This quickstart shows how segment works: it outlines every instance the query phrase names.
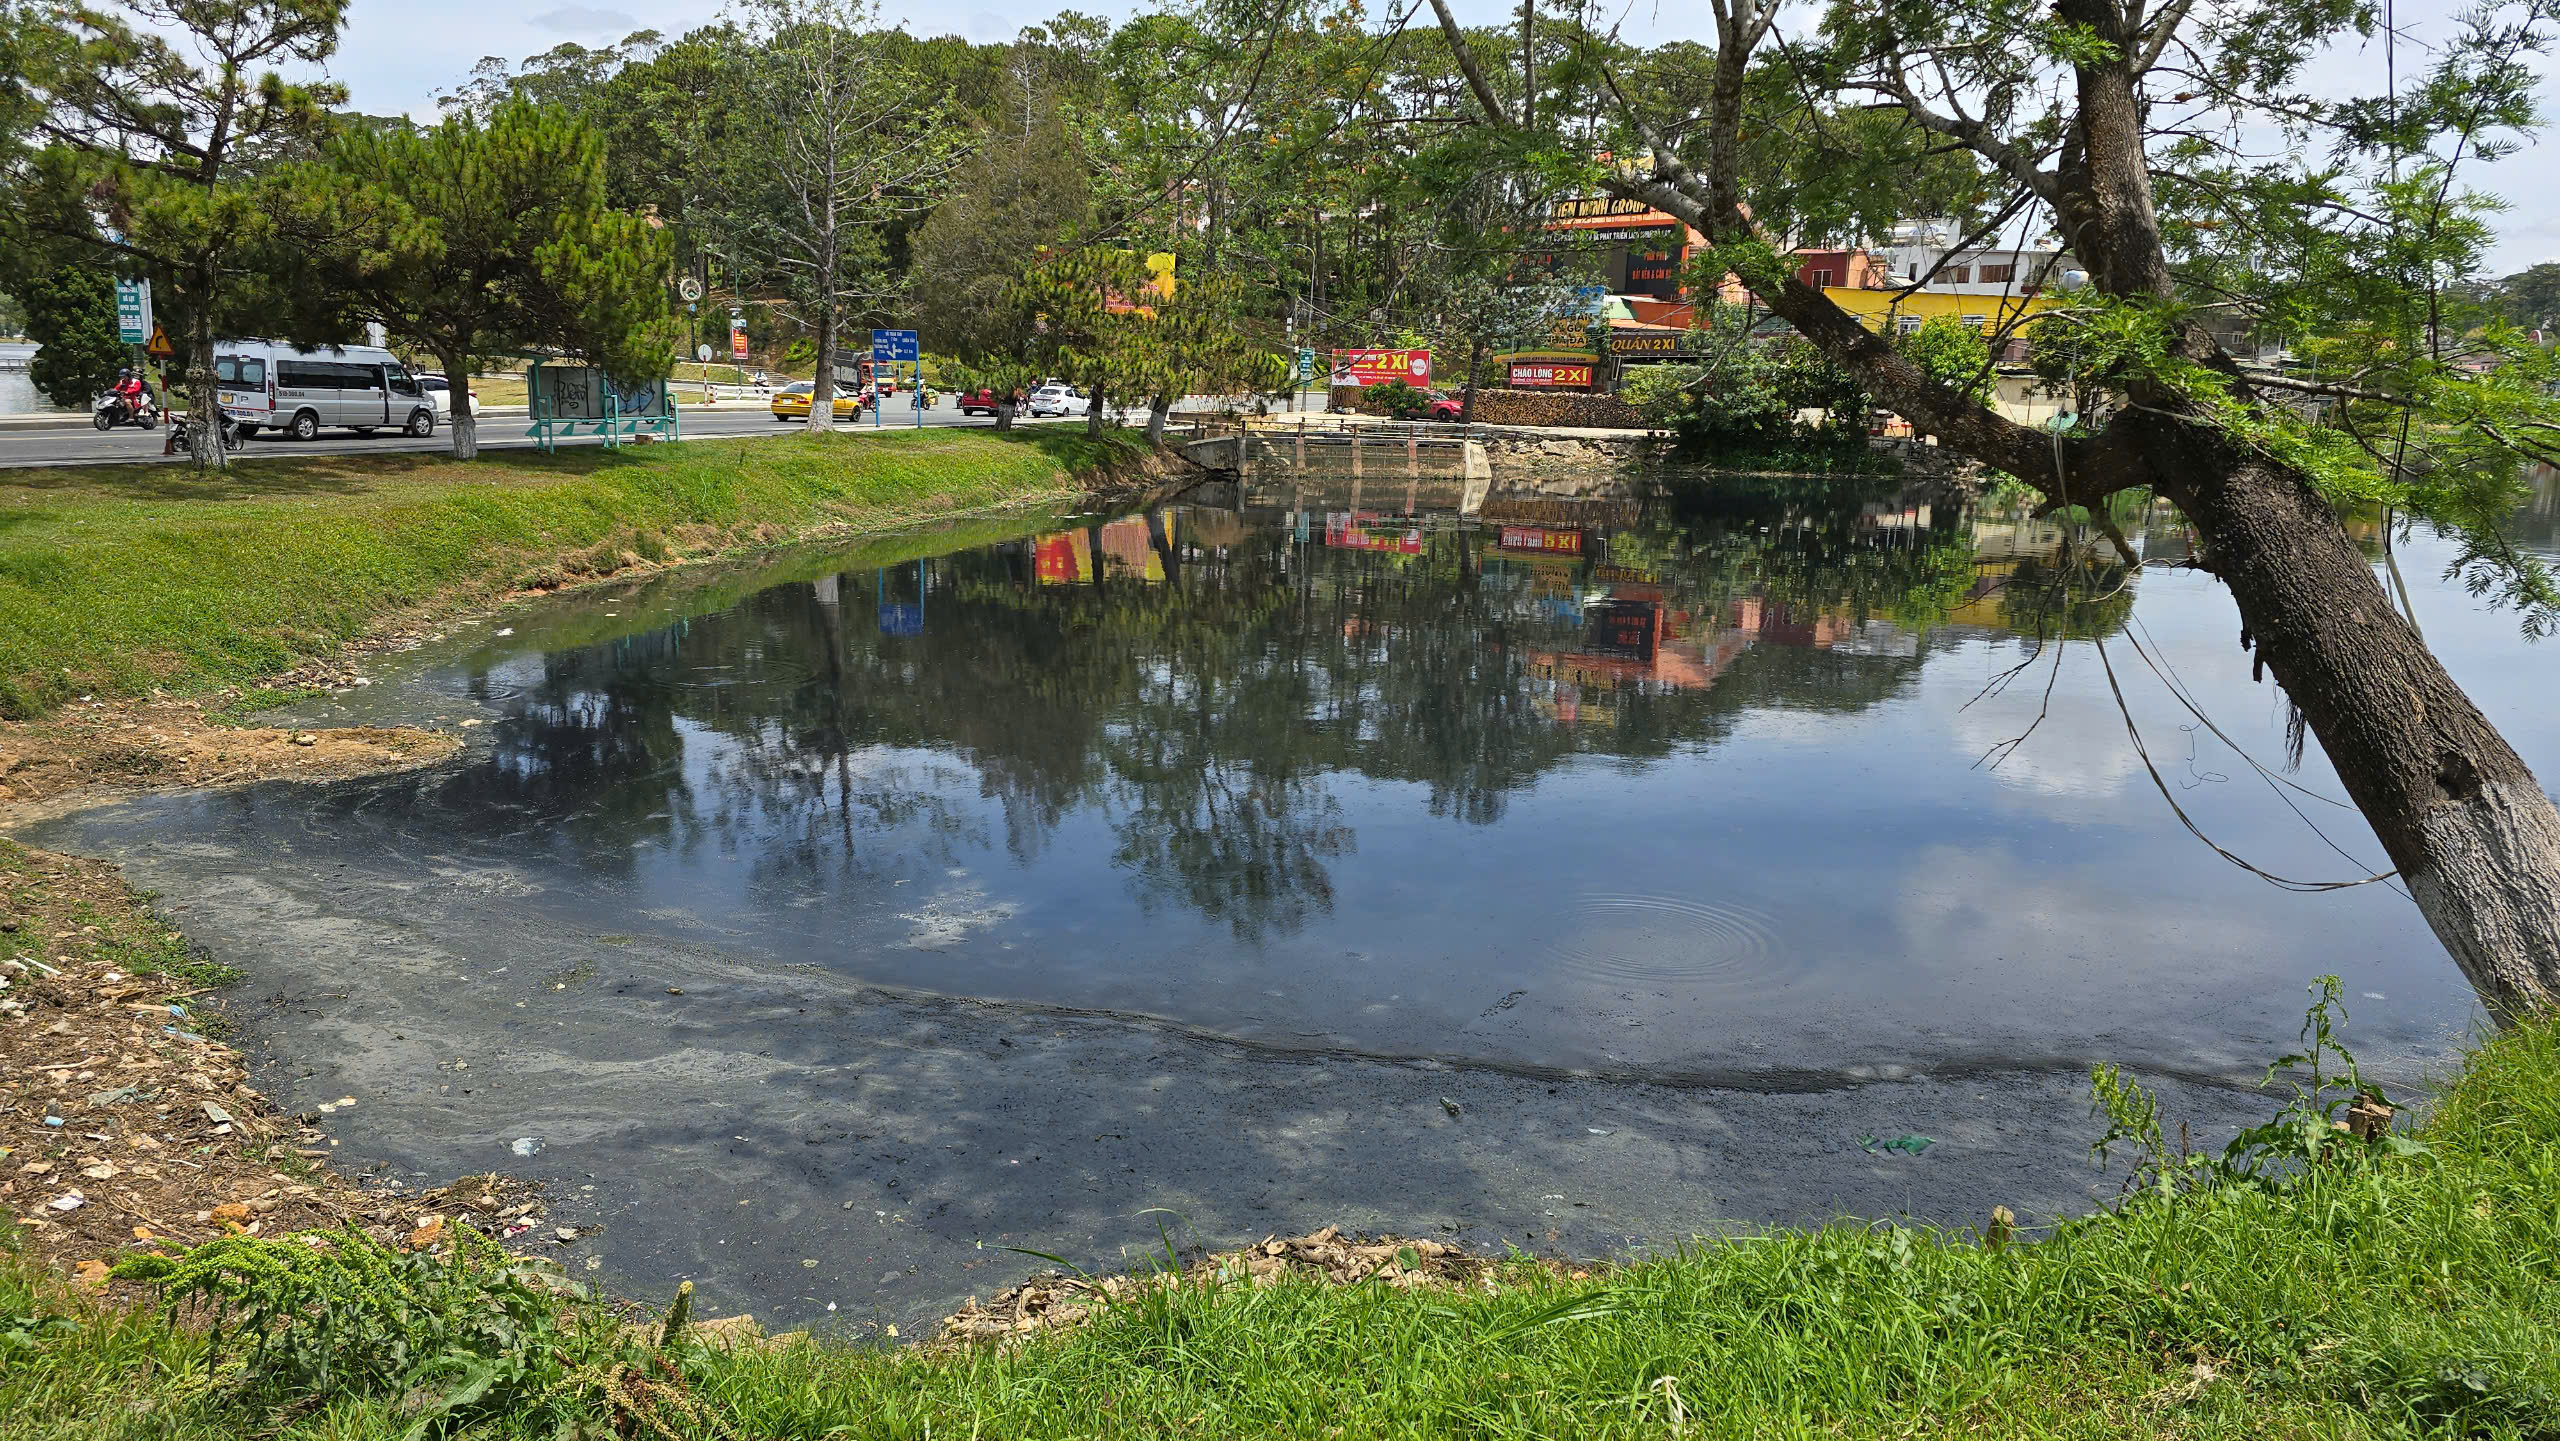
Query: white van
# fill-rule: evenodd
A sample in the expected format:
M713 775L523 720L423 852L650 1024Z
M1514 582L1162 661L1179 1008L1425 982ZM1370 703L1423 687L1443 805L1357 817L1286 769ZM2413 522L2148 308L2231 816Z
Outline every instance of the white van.
M422 438L434 434L439 407L394 355L381 348L356 346L303 349L271 341L251 339L217 341L215 366L221 406L245 436L263 429L281 430L299 440L313 439L323 427L351 428L360 435L391 427Z

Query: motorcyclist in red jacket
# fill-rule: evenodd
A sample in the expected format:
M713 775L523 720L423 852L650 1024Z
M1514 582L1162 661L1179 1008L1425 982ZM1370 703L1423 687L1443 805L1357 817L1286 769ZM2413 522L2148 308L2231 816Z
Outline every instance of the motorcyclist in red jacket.
M136 418L142 413L145 391L142 381L138 374L129 367L120 371L119 377L111 392L118 400L123 410L122 420Z

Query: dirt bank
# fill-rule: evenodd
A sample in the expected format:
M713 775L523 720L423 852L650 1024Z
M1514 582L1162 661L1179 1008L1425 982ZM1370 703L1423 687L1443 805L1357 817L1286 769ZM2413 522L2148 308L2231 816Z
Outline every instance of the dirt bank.
M451 735L413 727L359 727L313 730L224 724L221 709L237 701L233 695L207 701L77 702L39 721L0 724L0 825L20 823L135 790L172 786L209 787L280 778L336 779L432 763L453 754L460 742Z
M285 1113L249 1083L243 1060L220 1039L230 1023L205 992L237 975L192 948L104 863L34 851L0 840L0 1204L28 1249L56 1268L95 1286L123 1255L238 1233L269 1235L354 1224L391 1243L426 1247L465 1223L500 1237L534 1231L543 1209L531 1186L494 1174L423 1192L361 1187L331 1169L327 1118L342 1108L335 1100L306 1113Z

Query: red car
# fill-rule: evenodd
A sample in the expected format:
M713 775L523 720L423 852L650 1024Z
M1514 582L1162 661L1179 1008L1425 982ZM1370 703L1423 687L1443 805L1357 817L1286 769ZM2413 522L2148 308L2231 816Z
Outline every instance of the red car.
M995 417L998 413L999 396L992 389L982 388L963 392L958 397L958 407L964 415L984 414Z
M1435 394L1425 413L1425 418L1432 421L1456 421L1462 418L1463 405L1459 398L1443 394Z

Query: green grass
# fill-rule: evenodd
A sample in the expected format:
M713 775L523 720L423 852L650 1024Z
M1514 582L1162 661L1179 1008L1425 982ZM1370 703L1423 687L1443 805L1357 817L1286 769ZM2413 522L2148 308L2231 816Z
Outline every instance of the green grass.
M678 446L490 455L468 465L431 455L249 460L208 478L177 467L106 467L14 472L0 490L0 717L31 718L77 695L131 696L159 687L182 694L253 685L414 609L613 573L630 562L773 545L813 532L881 527L1069 493L1076 479L1131 460L1139 447L1125 434L1094 441L1046 428L1009 438L973 430L692 442Z
M2552 1437L2560 1434L2560 1029L2543 1022L2498 1037L2467 1062L2408 1155L2358 1144L2274 1187L2219 1177L1995 1250L1970 1234L1847 1225L1713 1241L1575 1281L1523 1264L1494 1296L1291 1285L1140 1293L1079 1332L1010 1351L895 1352L825 1341L734 1353L678 1346L666 1358L688 1385L696 1414L669 1417L672 1435L749 1437L1382 1436ZM0 1316L63 1312L80 1323L0 1364L0 1409L17 1437L349 1437L399 1434L402 1385L302 1387L276 1381L326 1360L329 1330L304 1326L254 1374L229 1358L211 1368L198 1335L67 1301L20 1266L0 1265ZM512 1324L540 1365L500 1369L513 1389L457 1435L537 1438L604 1415L594 1379L639 1354L601 1328L600 1310L558 1301L529 1318L520 1303ZM240 1243L239 1257L283 1257L293 1242Z

